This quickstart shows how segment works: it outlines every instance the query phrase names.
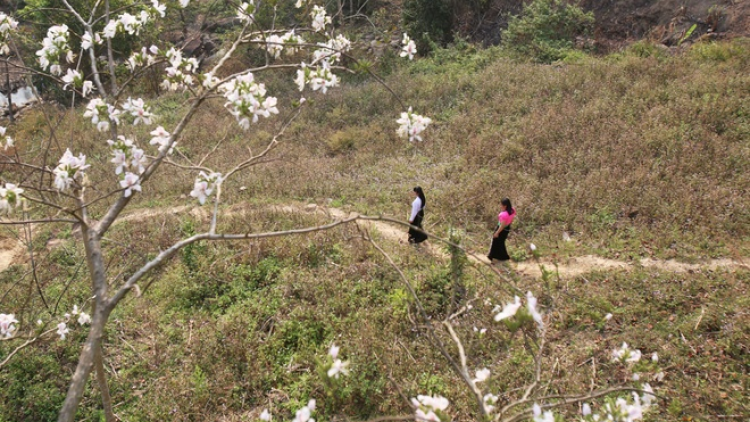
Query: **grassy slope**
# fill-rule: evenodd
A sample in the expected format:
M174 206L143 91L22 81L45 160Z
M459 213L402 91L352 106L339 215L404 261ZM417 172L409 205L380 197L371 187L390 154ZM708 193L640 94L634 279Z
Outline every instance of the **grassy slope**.
M465 229L467 246L481 245L501 196L513 197L522 215L513 247L518 252L525 241L532 240L545 252L651 255L699 260L704 255L748 255L748 129L750 114L747 44L701 47L685 57L657 59L629 55L560 66L537 66L511 62L490 51L424 60L394 72L388 84L419 112L436 118L426 143L411 146L395 138L394 109L402 108L381 87L363 82L332 94L297 120L277 155L285 159L256 169L228 187L227 201L255 209L256 203L333 199L335 203L368 213L405 214L407 190L417 183L427 188L429 205L428 228L439 232L451 225ZM271 405L281 414L312 397L319 398L326 417L338 411L358 417L411 412L399 394L440 393L452 398L452 409L462 421L473 415L473 407L438 353L412 327L413 309L394 273L372 247L350 238L357 232L349 228L309 236L244 244L196 245L158 273L142 299L129 301L113 318L105 353L119 375L111 380L119 412L129 420L240 420L243 414ZM596 386L628 381L619 367L608 363L610 350L625 341L647 353L659 352L667 377L661 392L668 397L651 420L714 419L715 415L748 414L748 273L704 272L676 275L643 270L630 273L596 273L544 287L538 280L518 280L519 287L539 292L551 316L549 367L557 363L550 391L582 391L591 383L591 360L597 361ZM29 349L0 375L3 380L1 420L51 420L77 352L74 343L48 345L46 354ZM471 367L489 367L497 377L488 385L512 399L528 378L528 357L503 327L490 323L492 305L480 303L457 327L471 351ZM110 256L112 272L129 272L149 255L206 222L165 217L118 227L110 238L136 243L132 249L113 248ZM258 149L277 123L264 123L252 134L237 133L228 117L217 117L218 103L199 116L196 127L180 142L188 156L197 144L226 137L226 148L213 163L231 161L248 145ZM397 245L382 243L417 285L429 310L438 317L445 311L446 265ZM341 345L354 370L339 398L328 397L310 362L323 354L332 340ZM223 223L234 231L287 228L317 223L318 218L257 211ZM133 206L169 205L187 192L191 177L170 169ZM507 301L509 288L471 269L465 278L471 294L495 303ZM43 263L59 282L75 275L75 260L81 256L72 239ZM107 160L82 119L72 117L60 131L96 160ZM156 103L167 124L180 98L162 98ZM73 284L68 308L86 298L84 285ZM22 123L15 138L34 133L34 114ZM561 230L574 231L575 245L559 243ZM84 405L84 415L95 417L96 402L94 394ZM483 338L473 333L474 326L491 328ZM607 325L601 318L609 311L615 316ZM48 293L59 291L59 284L49 282ZM13 274L5 273L3 283L12 283Z

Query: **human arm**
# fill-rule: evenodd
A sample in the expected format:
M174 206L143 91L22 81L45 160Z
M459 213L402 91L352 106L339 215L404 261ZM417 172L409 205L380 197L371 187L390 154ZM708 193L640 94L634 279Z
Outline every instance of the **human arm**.
M412 203L412 207L411 214L409 220L409 224L413 223L417 215L421 208L421 202L420 198L416 198Z
M504 211L498 215L498 224L497 228L493 234L493 238L497 238L505 227L507 227L503 214L507 212Z
M493 238L497 238L502 231L507 225L501 222L499 222L497 230L493 233Z

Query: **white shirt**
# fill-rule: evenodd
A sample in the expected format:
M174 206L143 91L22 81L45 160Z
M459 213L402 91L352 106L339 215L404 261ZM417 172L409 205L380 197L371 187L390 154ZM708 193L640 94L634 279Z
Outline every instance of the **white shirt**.
M418 196L412 203L412 207L411 216L409 220L411 222L413 222L419 212L422 208L422 202L421 200Z

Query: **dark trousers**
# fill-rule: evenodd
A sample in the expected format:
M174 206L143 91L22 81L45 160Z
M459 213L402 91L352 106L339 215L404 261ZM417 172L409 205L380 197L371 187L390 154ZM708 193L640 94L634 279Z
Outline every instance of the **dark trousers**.
M510 260L510 256L508 254L505 243L508 236L510 232L510 226L506 226L500 233L497 238L493 237L490 249L488 256L489 259L495 259L501 261L505 261Z
M427 239L427 235L421 231L415 229L410 227L408 233L408 239L409 243L420 243ZM424 217L424 211L420 210L412 223L412 225L417 227L422 228L422 221Z

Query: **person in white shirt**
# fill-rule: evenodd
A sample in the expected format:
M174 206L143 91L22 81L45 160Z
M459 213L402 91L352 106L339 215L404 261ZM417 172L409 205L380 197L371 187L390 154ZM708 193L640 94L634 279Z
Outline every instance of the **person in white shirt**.
M422 229L422 223L424 216L424 208L426 204L426 199L423 191L421 187L418 186L413 189L412 193L415 198L412 204L412 208L409 220L410 224L419 228ZM413 227L410 227L408 233L408 242L410 243L417 244L422 242L427 239L427 235L423 232Z

